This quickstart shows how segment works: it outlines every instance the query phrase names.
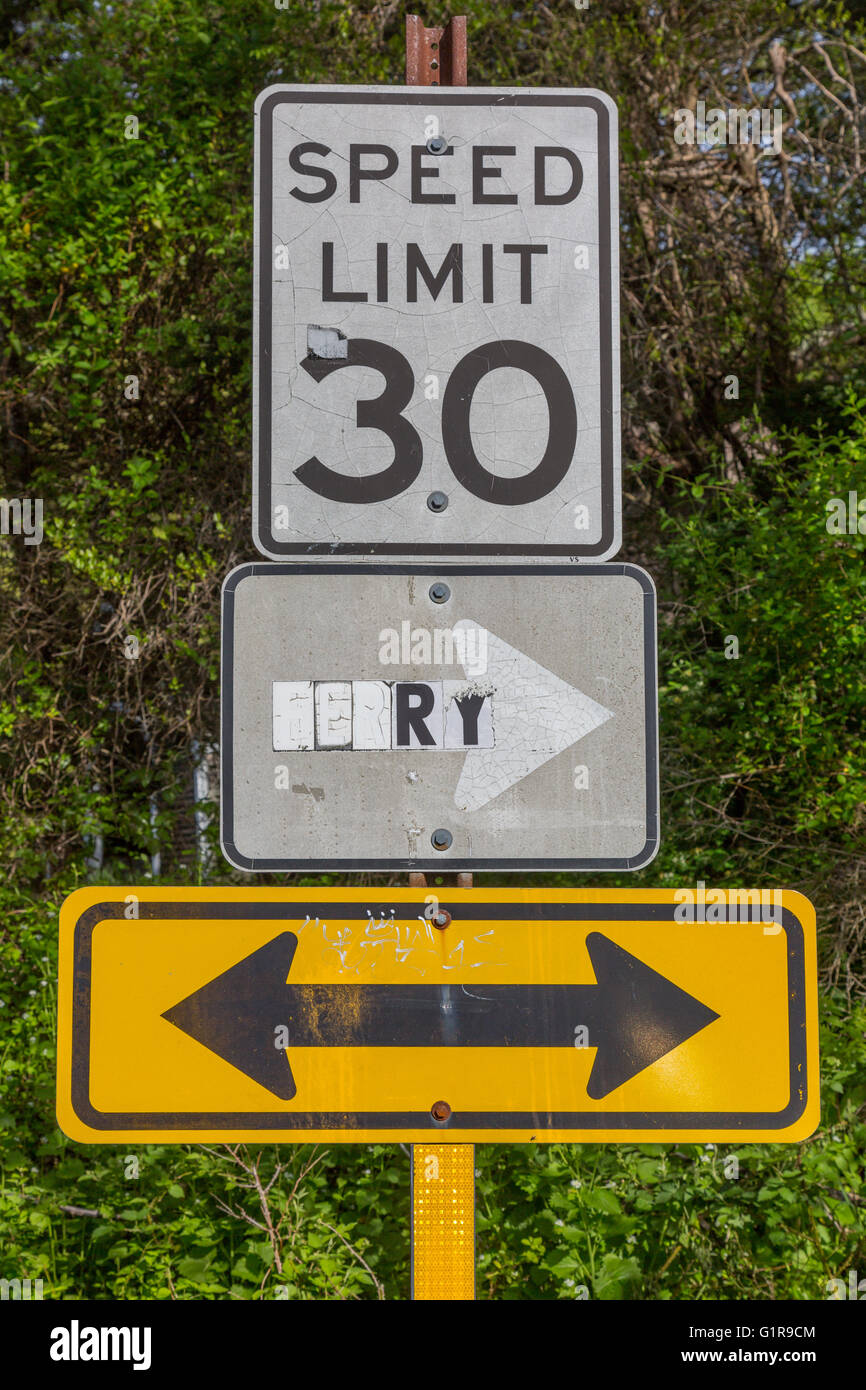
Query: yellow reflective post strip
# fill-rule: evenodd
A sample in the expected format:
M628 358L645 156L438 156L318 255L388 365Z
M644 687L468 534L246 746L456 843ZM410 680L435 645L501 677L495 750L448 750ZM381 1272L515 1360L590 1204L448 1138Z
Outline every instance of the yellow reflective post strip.
M469 1144L415 1144L412 1149L412 1295L415 1300L473 1300L475 1296L474 1184L474 1146Z
M63 1132L79 1142L483 1143L488 1142L773 1142L803 1140L816 1130L819 1114L815 911L801 894L781 890L443 889L435 904L443 927L433 926L430 890L377 885L360 888L86 888L72 895L62 907L58 1000L58 1118Z

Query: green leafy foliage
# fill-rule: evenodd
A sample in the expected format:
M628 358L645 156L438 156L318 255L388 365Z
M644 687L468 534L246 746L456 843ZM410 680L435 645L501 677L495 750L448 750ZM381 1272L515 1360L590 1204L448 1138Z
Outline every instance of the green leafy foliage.
M249 555L252 106L258 92L273 82L395 82L403 80L402 7L391 3L296 0L279 9L265 0L13 0L0 17L0 461L3 495L44 499L43 545L0 539L0 1278L42 1277L51 1298L405 1298L408 1291L408 1155L399 1147L225 1149L75 1145L56 1130L53 1111L57 907L83 881L237 881L215 850L209 870L190 845L192 747L218 738L218 585L232 566ZM626 558L643 562L658 581L663 808L661 853L633 885L799 887L817 903L822 977L823 1122L815 1138L799 1146L486 1146L477 1150L478 1296L488 1298L825 1298L830 1279L866 1268L864 1233L866 1129L864 651L863 530L828 531L831 499L866 498L864 183L861 174L864 25L842 7L747 0L735 7L657 6L614 0L578 11L569 0L514 5L467 0L473 83L600 87L617 95L620 112ZM700 154L673 144L672 113L696 99L777 102L775 33L786 44L782 82L797 112L785 134L785 164L732 146ZM438 0L425 11L428 24L448 17Z

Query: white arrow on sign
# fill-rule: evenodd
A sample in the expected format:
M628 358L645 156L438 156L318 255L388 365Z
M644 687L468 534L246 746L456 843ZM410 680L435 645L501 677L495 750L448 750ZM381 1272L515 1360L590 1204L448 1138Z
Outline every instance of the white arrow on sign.
M614 713L487 630L487 668L483 685L496 691L496 742L493 748L474 748L467 751L454 799L459 810L470 811L479 809L612 717ZM455 625L455 630L478 630L478 625L463 619ZM463 663L469 677L468 664Z
M361 751L386 750L464 751L466 755L454 799L460 811L479 809L612 717L612 712L475 622L464 618L447 634L454 644L445 664L458 660L466 673L466 685L459 681L306 680L273 683L273 746L275 751Z

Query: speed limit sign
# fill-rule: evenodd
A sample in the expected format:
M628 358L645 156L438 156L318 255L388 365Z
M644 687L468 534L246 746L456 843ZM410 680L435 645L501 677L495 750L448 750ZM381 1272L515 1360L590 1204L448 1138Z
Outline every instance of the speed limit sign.
M620 504L616 109L610 98L596 91L286 86L262 92L256 107L254 402L254 540L268 558L455 555L469 561L505 555L537 561L558 557L609 559L620 546Z

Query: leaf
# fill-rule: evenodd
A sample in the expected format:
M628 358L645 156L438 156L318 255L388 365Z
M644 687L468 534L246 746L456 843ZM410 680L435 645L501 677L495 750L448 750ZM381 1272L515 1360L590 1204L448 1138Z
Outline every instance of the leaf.
M640 1267L634 1258L624 1258L608 1253L604 1258L600 1269L592 1282L593 1292L596 1297L605 1301L636 1297L641 1278Z
M207 1278L208 1272L214 1260L214 1253L209 1251L206 1255L197 1257L187 1256L180 1260L177 1267L179 1276L195 1282L202 1282Z
M610 1214L620 1214L622 1210L620 1202L614 1192L605 1188L595 1188L585 1195L584 1200L585 1205L595 1210Z

